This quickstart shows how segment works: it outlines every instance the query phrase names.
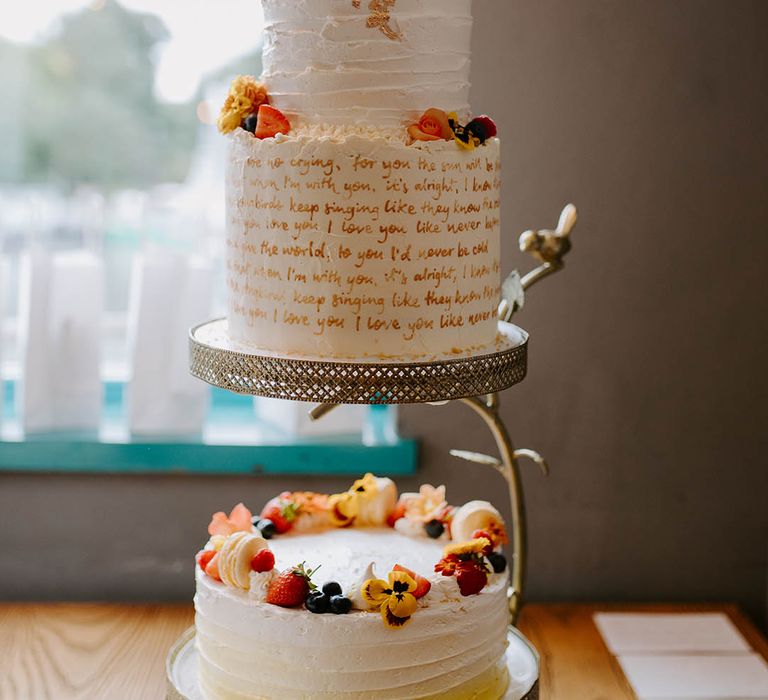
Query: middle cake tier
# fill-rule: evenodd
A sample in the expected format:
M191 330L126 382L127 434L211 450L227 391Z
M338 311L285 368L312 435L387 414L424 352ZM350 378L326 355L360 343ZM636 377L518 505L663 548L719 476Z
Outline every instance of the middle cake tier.
M459 149L452 140L406 145L401 138L376 131L356 128L308 127L262 141L239 129L231 138L227 172L227 280L229 291L229 332L232 340L251 348L290 356L409 361L467 356L497 349L497 310L500 294L500 144L495 137L474 151Z

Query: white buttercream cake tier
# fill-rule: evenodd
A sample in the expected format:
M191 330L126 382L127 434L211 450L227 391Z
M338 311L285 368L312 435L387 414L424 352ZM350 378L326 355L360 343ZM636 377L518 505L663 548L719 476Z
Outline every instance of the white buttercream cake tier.
M383 578L398 563L428 577L433 585L406 626L397 630L386 627L378 613L355 610L346 615L315 615L302 608L288 609L264 603L256 587L249 592L229 588L197 570L196 621L201 687L213 700L293 698L311 700L330 698L341 700L429 698L497 700L503 696L508 681L504 655L507 644L507 573L492 575L489 585L476 595L462 597L455 580L432 572L446 543L422 538L406 537L389 528L331 530L316 534L280 536L269 542L279 571L304 561L311 567L321 566L314 578L319 585L335 579L350 596L359 585L369 564L374 561L376 575Z
M292 356L320 356L330 360L357 358L404 361L451 358L493 352L497 339L497 311L500 295L500 141L494 138L472 152L461 149L452 140L409 145L385 132L356 129L308 127L288 135L262 141L239 129L231 138L227 169L227 268L229 332L233 340L252 348Z
M407 119L416 120L427 108L444 105L466 117L469 111L468 99L470 86L471 0L401 0L379 3L387 19L378 27L368 24L374 12L369 0L263 0L265 31L262 77L279 108L292 116L317 122L344 124L359 122L379 127L401 125Z

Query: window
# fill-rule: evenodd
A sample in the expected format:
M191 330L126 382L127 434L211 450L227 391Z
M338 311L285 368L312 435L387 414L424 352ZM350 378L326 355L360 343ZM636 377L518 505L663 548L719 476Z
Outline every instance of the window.
M0 203L0 376L4 381L5 443L16 441L12 457L7 443L0 466L40 466L57 453L22 460L18 449L30 449L12 420L24 368L18 337L25 325L22 261L32 253L46 258L72 252L96 263L101 271L103 301L94 335L99 340L104 401L99 436L56 436L56 440L102 450L110 443L132 444L126 432L125 395L133 372L139 371L129 351L130 309L137 279L132 272L138 259L188 261L201 258L210 263L212 290L210 314L223 315L223 170L225 142L212 126L232 75L260 72L261 9L255 0L218 0L214 2L189 2L178 0L37 0L32 4L0 4ZM253 415L251 400L214 394L206 426L206 442L233 441L215 432L216 416L227 415L228 434L237 415L248 425ZM252 444L285 442L263 426L246 434ZM73 280L78 276L78 257L74 257ZM173 293L173 288L151 292L159 295ZM109 456L93 453L94 463Z

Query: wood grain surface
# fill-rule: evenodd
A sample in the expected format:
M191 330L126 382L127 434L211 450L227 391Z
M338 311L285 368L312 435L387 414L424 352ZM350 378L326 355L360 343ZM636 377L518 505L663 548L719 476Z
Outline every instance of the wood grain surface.
M0 700L160 700L165 697L165 658L172 643L193 621L192 606L142 606L87 604L0 604Z
M33 604L0 604L0 700L162 700L165 696L165 660L169 647L194 620L191 605ZM726 612L755 650L768 659L768 643L734 605L609 605L529 604L524 608L519 627L539 651L542 659L541 700L634 700L634 696L618 665L606 648L592 620L593 613L600 611L643 612Z

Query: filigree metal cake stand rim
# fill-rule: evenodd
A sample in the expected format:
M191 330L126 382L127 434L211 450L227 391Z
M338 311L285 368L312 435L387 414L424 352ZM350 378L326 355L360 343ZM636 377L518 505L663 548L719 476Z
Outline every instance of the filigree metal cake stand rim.
M214 386L238 393L290 400L326 404L393 404L436 403L496 393L521 382L526 377L528 336L526 332L507 322L499 321L501 350L471 357L419 362L326 361L248 352L228 340L226 319L215 319L192 328L189 335L190 371L192 375Z

